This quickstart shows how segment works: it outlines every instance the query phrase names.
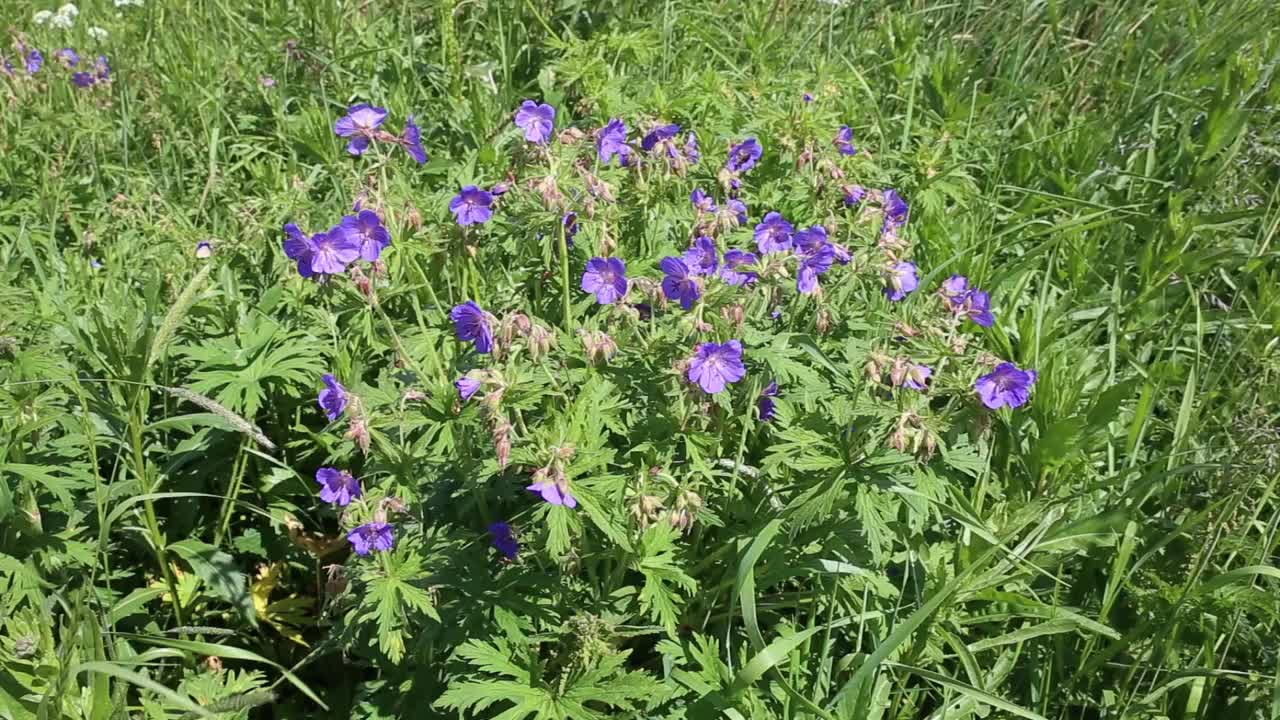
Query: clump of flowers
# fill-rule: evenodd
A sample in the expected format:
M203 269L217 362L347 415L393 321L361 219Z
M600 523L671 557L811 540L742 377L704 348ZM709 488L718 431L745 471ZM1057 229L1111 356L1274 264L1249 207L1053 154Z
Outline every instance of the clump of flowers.
M404 377L445 390L443 396L411 390L436 423L483 423L488 480L475 483L479 493L504 493L566 509L598 508L592 483L619 459L601 445L613 427L576 428L619 394L636 393L647 377L662 387L664 423L692 432L711 427L728 438L739 437L725 425L744 422L742 449L753 434L786 433L811 409L813 384L827 366L802 368L804 353L784 355L790 335L839 349L851 326L887 315L885 335L865 350L851 342L845 354L863 368L871 402L893 402L876 429L879 443L928 462L944 444L946 425L934 412L941 407L1019 408L1029 402L1038 373L1006 362L977 377L966 354L975 327L993 326L992 296L959 274L921 294L923 257L906 197L896 188L877 189L856 175L863 160L848 124L792 145L817 201L807 206L784 193L754 194L746 185L775 171L758 136L737 137L714 162L718 182L686 177L704 159L697 135L680 122L609 118L598 127L578 126L554 106L530 98L513 110L508 133L523 139L501 177L464 185L434 212L419 213L409 227L429 230L433 218L463 230L439 233L451 252L442 253L442 282L423 287L436 310L422 313L420 343L432 361ZM331 227L310 236L294 223L285 224L284 251L302 276L337 284L345 277L368 298L373 276L387 277L384 255L393 238L383 216L362 202ZM322 500L343 508L347 539L358 556L390 551L397 537L386 515L390 498L374 503L351 473L325 465L316 474ZM657 488L645 479L621 492L640 527L688 531L700 516L714 516L716 499L696 477ZM385 143L404 148L420 163L421 133L410 115L400 136L385 131L386 109L360 103L334 124L353 156ZM676 231L647 239L642 251L629 238L627 182L678 198ZM368 455L377 414L329 374L317 401L330 423L346 417L349 437ZM521 547L505 509L479 523L504 563L536 550ZM523 264L535 268L525 281L504 294L485 294L486 280L514 273ZM444 449L474 448L476 436L462 426L438 444ZM867 312L848 310L849 289L870 288ZM573 403L576 392L589 396L590 410L545 411ZM57 61L73 67L77 58L59 53ZM573 338L572 348L560 349L558 339ZM634 394L619 402L630 412ZM477 233L501 214L503 222ZM442 335L458 342L431 343Z
M412 114L408 116L401 134L398 136L381 128L389 115L387 109L370 105L365 102L349 106L348 113L334 122L334 131L337 136L349 139L346 150L353 156L363 155L376 142L387 144L402 148L419 164L424 164L428 158L421 142L421 133Z

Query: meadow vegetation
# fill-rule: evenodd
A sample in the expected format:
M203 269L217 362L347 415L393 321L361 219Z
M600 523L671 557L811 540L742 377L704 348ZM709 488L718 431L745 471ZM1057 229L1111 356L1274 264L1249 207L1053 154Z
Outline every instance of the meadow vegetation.
M1280 16L1265 0L1054 0L1022 3L625 0L344 1L96 0L75 7L11 0L0 65L0 718L850 718L1280 718L1279 378Z

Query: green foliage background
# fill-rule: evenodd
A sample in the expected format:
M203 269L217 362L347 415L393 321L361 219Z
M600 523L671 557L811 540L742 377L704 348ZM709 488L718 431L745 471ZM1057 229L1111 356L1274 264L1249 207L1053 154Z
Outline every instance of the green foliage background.
M81 92L52 63L34 80L0 80L0 718L233 717L736 717L911 718L1280 717L1276 362L1280 161L1277 15L1267 2L706 2L226 2L84 3L72 30L34 26L35 3L9 5L6 20L47 54L64 44L109 55L113 84ZM696 130L712 166L732 139L758 134L767 156L747 198L754 220L769 206L818 222L826 213L815 173L796 168L805 144L849 123L861 148L856 181L904 192L924 295L954 271L991 290L998 319L973 345L1041 372L1031 405L1010 414L979 414L965 397L972 377L945 379L930 418L943 450L926 463L885 443L904 409L869 390L862 366L905 322L925 322L928 298L892 310L872 284L854 279L826 296L834 332L819 333L817 305L792 305L781 330L756 313L746 325L748 383L710 415L682 395L670 362L686 348L687 324L634 332L618 367L600 371L581 361L581 340L563 328L555 236L561 218L526 195L501 212L470 261L446 207L459 185L499 183L524 151L510 114L525 97L542 98L584 130L616 117L675 120ZM451 380L473 361L453 339L446 309L470 294L495 312L521 310L558 332L554 354L507 363L505 405L520 420L510 468L499 468L482 409L456 405ZM396 238L377 312L354 292L300 281L279 249L283 221L318 230L336 220L364 190L380 205ZM607 238L623 248L633 274L647 274L684 239L692 181L633 183L619 170L604 174L622 201L585 226L571 261L575 271ZM404 502L397 551L371 561L313 552L346 526L315 494L312 472L326 463L354 469L375 497ZM418 118L430 163L352 161L331 129L349 102L366 100ZM322 372L337 372L370 410L373 448L367 458L314 408ZM578 512L539 505L522 489L528 473L569 445ZM522 561L498 565L483 528L502 516L521 527ZM752 418L751 400L772 374L784 385L779 422L764 428ZM695 514L691 532L640 520L644 494ZM617 322L575 289L571 314L595 329ZM215 257L197 261L194 242L215 238Z

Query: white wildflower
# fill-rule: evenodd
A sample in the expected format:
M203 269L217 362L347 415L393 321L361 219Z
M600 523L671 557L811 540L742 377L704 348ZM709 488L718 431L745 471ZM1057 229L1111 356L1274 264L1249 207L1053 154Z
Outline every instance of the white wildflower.
M88 33L94 40L101 41L107 39L108 34L106 30L96 26L89 29Z
M53 17L52 11L46 10L42 10L35 13L33 17L33 22L37 25L43 25Z
M57 13L61 15L73 18L79 15L78 7L72 3L67 3L60 7Z

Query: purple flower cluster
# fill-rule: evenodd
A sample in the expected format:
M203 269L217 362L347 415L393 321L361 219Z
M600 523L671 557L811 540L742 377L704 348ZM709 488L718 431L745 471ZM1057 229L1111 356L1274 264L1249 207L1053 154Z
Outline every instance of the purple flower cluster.
M685 134L684 143L680 143L678 136L682 127L677 124L663 124L655 127L641 139L641 149L650 156L664 160L668 167L681 173L689 166L697 164L700 160L701 154L696 135L691 131Z
M370 210L360 210L352 215L346 215L339 223L328 230L308 236L294 223L287 223L283 229L287 236L283 244L286 256L295 261L300 275L305 278L315 275L332 275L346 272L348 265L360 258L371 263L379 260L383 250L391 245L391 236L378 214Z
M98 55L92 66L85 70L75 70L82 64L82 58L74 48L65 47L55 51L52 55L53 61L67 70L73 71L71 75L72 83L81 88L88 88L97 84L109 82L111 77L111 67L105 55ZM31 48L19 44L19 53L27 76L33 76L41 72L47 62L45 56L39 49ZM0 58L0 72L11 77L15 76L13 64L7 58Z
M941 294L949 309L958 317L966 318L983 327L991 327L994 323L994 317L990 309L990 296L987 292L974 288L970 288L967 277L959 275L953 275L942 284Z
M337 136L350 138L346 149L352 156L359 156L365 153L375 141L387 143L401 147L419 164L423 164L429 159L421 142L421 132L414 120L414 116L410 114L407 119L401 135L397 136L380 128L389 116L386 108L376 107L363 102L349 107L346 115L335 121L334 130Z
M852 129L847 125L842 125L838 131L833 141L833 145L837 148L838 152L843 155L850 156L856 155L857 149L852 141L853 135Z

